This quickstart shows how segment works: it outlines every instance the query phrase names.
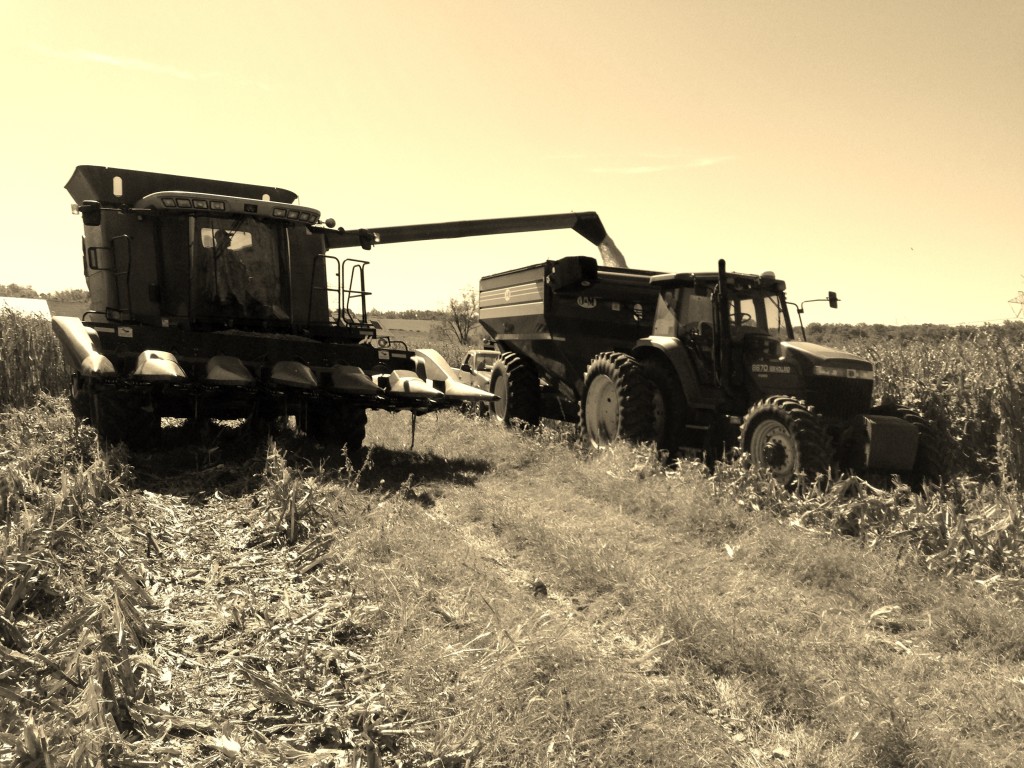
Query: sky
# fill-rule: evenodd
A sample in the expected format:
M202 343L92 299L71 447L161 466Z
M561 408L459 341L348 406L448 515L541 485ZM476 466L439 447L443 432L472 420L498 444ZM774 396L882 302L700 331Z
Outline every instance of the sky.
M772 272L787 282L789 299L799 302L839 293L839 309L808 303L805 322L916 324L1000 323L1015 316L1024 280L1024 3L1019 0L518 0L514 3L462 0L285 3L260 0L157 3L0 0L0 75L5 96L0 214L4 235L0 284L16 283L44 291L83 287L80 222L63 187L77 165L101 165L284 187L346 228L595 210L631 267L669 272L713 271L722 257L731 271ZM569 231L378 247L367 255L370 304L380 309L434 309L477 285L481 276L569 255L599 255L589 243Z

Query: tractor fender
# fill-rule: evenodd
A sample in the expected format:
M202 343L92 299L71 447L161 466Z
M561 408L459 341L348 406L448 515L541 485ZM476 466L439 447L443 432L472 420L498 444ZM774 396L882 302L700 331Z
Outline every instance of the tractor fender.
M640 361L661 359L667 363L675 373L689 407L701 409L714 407L715 403L708 400L706 393L701 387L689 352L677 337L651 336L642 339L634 346L633 355Z

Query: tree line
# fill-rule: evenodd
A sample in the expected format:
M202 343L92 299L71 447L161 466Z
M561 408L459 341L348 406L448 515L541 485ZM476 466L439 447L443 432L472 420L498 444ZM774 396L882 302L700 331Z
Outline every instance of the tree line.
M68 289L51 292L38 292L30 286L22 286L18 284L13 283L5 285L0 284L0 295L10 298L18 298L41 299L65 302L83 302L88 301L89 295L87 291L82 289Z

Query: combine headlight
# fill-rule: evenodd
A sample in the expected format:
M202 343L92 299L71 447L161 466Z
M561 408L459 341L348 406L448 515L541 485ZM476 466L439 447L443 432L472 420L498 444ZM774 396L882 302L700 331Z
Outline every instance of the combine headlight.
M814 375L840 378L870 380L874 380L874 374L873 370L866 370L843 367L839 366L815 365L813 368Z

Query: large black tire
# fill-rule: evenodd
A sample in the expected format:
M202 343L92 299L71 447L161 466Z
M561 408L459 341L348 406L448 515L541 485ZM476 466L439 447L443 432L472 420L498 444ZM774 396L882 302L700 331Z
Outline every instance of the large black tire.
M784 396L772 396L758 402L747 413L740 428L740 447L749 456L752 466L767 468L779 483L790 488L797 484L801 475L810 481L829 472L833 452L832 443L820 415L804 401Z
M896 415L915 426L918 432L918 450L914 466L910 473L904 473L903 479L916 489L929 482L938 484L951 476L951 463L949 455L943 450L943 445L936 427L918 412L908 408L900 407L896 409Z
M309 405L306 416L306 433L318 441L330 446L340 448L354 465L360 465L365 457L363 446L366 431L367 417L365 408L337 402L323 402Z
M148 398L128 393L114 392L94 392L87 395L83 393L78 394L80 405L75 407L82 407L88 397L88 419L102 441L112 444L123 443L134 450L152 447L159 437L160 421L154 410L153 404Z
M666 451L671 458L676 454L681 444L685 428L686 400L679 380L674 370L665 362L658 360L646 360L641 362L641 370L652 386L652 417L653 439L659 451Z
M536 426L540 422L542 407L539 378L533 364L510 351L502 354L493 367L490 383L490 392L497 395L499 399L490 404L490 412L493 418L506 426Z
M954 463L950 453L940 435L938 428L917 410L889 402L872 408L871 413L902 418L916 427L918 434L918 449L913 468L906 472L901 473L902 480L919 492L925 483L938 484L952 476Z
M654 441L654 388L635 358L625 353L605 352L597 355L589 364L584 375L580 422L587 440L592 447L605 447L617 440L640 442Z
M84 387L82 380L77 373L72 378L70 389L70 406L73 414L78 421L84 421L89 419L91 414L91 394Z

